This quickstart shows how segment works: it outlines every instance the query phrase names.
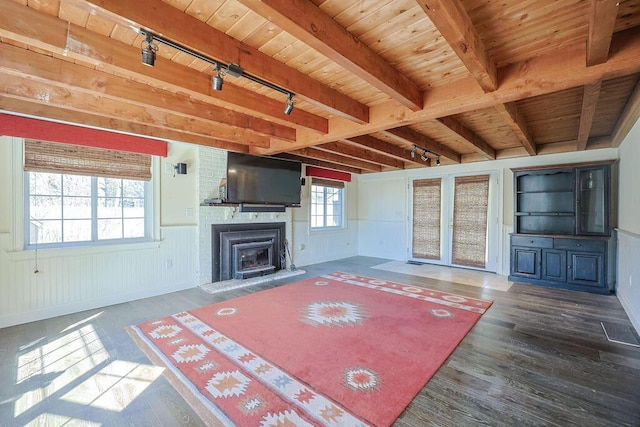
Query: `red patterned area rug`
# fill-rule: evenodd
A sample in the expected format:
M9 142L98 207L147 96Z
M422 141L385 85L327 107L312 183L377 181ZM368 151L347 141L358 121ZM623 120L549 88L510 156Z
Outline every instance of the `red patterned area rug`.
M174 385L208 425L275 426L382 426L392 424L489 307L492 302L346 273L333 273L241 297L128 328L131 335L153 362L167 366L166 373Z

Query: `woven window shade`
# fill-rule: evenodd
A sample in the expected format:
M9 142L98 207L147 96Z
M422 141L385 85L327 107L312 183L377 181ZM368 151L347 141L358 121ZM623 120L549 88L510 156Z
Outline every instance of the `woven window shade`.
M441 212L441 179L425 179L413 181L413 217L412 254L414 258L419 258L436 260L440 260Z
M312 178L312 184L326 187L335 188L341 188L341 189L345 187L345 183L341 181L330 180L326 179L318 178L313 177L315 178Z
M24 171L58 173L138 180L151 180L151 155L142 154L67 144L30 140L26 140L24 151Z
M485 261L486 255L488 203L489 181L489 175L477 175L479 176L455 177L452 258L453 264L483 268L487 265Z

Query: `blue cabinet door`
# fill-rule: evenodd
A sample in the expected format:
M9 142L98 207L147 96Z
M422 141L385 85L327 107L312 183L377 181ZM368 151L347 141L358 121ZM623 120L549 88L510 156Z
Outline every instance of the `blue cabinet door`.
M512 247L511 260L512 275L540 279L540 271L541 249L521 247Z
M568 274L568 283L572 284L596 287L604 287L604 270L605 266L604 253L595 253L568 251L569 265L567 266Z
M563 250L543 249L542 252L542 265L541 276L542 280L548 280L558 282L566 282L567 276L567 252Z

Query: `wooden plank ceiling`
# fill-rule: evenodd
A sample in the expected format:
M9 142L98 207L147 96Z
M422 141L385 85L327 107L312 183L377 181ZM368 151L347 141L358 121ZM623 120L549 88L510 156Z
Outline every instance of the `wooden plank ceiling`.
M101 0L0 0L0 111L21 114L250 153L276 155L322 166L357 173L435 166L435 153L447 164L618 146L640 114L640 0ZM142 28L213 60L238 65L251 74L295 94L292 115L284 115L286 95L242 77L225 76L222 91L212 91L211 79L215 72L210 63L161 44L154 68L141 65ZM427 162L411 156L413 143L432 151Z

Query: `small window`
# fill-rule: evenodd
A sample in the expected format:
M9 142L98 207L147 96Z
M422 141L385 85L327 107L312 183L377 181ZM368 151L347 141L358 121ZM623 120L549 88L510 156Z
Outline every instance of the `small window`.
M26 247L40 246L51 247L121 241L145 241L150 239L149 214L146 201L149 188L148 181L39 172L26 172L27 199L26 204Z
M344 183L339 181L334 181L313 178L311 192L311 229L315 230L340 228L344 226Z

